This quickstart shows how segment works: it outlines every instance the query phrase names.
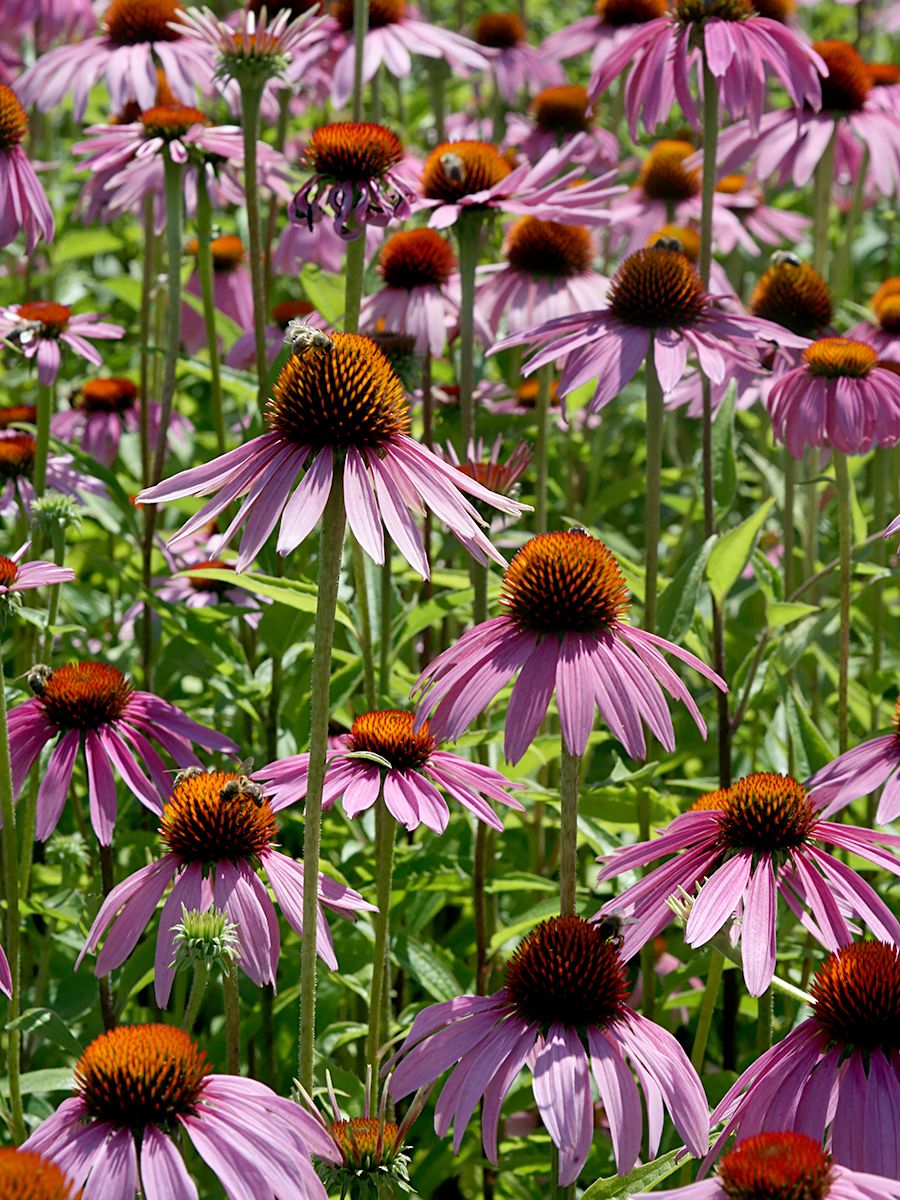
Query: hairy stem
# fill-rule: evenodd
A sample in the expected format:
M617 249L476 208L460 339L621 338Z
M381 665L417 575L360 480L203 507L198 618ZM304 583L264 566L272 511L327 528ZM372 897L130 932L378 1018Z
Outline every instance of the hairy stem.
M846 454L833 449L838 506L840 581L839 704L839 751L842 755L848 748L849 701L850 617L851 581L851 549L852 543L850 479Z
M381 796L376 803L375 822L376 898L378 912L374 915L375 935L367 1043L367 1062L371 1066L370 1105L372 1111L378 1110L379 1052L387 1023L386 1018L389 1008L386 986L390 956L390 907L395 841L395 822Z
M264 411L268 390L268 365L265 335L266 311L265 285L257 163L257 146L259 135L259 116L262 93L262 83L255 81L242 83L241 95L246 208L251 282L253 301L255 359L257 380L257 403L260 414Z
M211 372L210 395L218 452L224 453L226 445L218 340L216 330L215 307L213 291L212 228L212 209L204 169L199 169L197 183L197 264L201 290L204 322Z

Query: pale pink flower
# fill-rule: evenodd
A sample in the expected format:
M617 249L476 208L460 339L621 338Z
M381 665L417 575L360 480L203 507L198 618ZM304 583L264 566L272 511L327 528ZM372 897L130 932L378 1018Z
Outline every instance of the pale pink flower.
M0 249L16 239L20 232L24 232L26 253L30 254L40 238L49 243L54 235L54 218L42 186L21 144L28 131L28 120L24 109L13 89L0 81Z
M603 0L602 6L596 5L597 11L549 35L542 44L546 53L562 62L589 52L591 73L597 72L611 52L632 38L640 26L666 16L668 9L667 0Z
M557 61L547 55L544 49L531 46L526 40L526 24L516 12L485 12L476 20L473 32L475 41L488 61L487 73L492 77L496 91L508 105L514 105L519 101L523 92L532 94L544 88L563 84L565 76Z
M213 269L213 300L215 309L229 317L242 331L252 329L254 308L251 277L246 261L245 248L240 238L232 234L212 239L210 246ZM192 355L206 344L207 335L202 310L184 300L182 307L181 333L183 344ZM202 294L199 272L196 268L185 286L185 292L199 300ZM189 251L196 255L198 244L194 240L189 246Z
M139 434L142 408L147 409L149 444L155 448L158 439L162 405L139 398L137 386L128 378L110 377L87 380L71 397L70 407L54 414L51 420L51 431L55 437L70 444L77 443L83 452L109 468L118 455L123 433ZM189 419L174 411L170 417L167 433L169 440L185 451L193 426Z
M102 358L90 341L97 339L121 339L125 333L124 327L104 321L99 313L75 313L67 306L48 301L35 301L0 308L0 339L11 340L27 359L36 358L39 383L49 387L55 380L62 362L61 344L65 345L79 356L96 366L102 366Z
M181 1153L183 1141L189 1142L230 1200L326 1200L326 1193L309 1159L312 1152L330 1162L339 1160L333 1145L302 1107L280 1097L258 1081L233 1075L212 1074L206 1055L186 1032L172 1025L150 1024L117 1027L90 1042L75 1067L74 1094L36 1128L22 1148L50 1159L71 1176L87 1197L133 1200L195 1200L199 1193Z
M224 911L235 930L238 967L258 986L275 983L281 947L276 911L256 869L262 868L290 927L303 937L303 896L305 884L303 864L275 849L279 829L275 814L293 802L283 797L266 798L254 784L247 788L245 777L231 771L198 771L177 775L161 811L159 834L166 853L116 885L105 899L91 927L75 967L106 938L94 969L100 978L123 964L133 951L167 889L172 885L160 915L155 957L155 998L160 1007L167 1007L174 979L175 928L184 910L205 912L212 906ZM353 921L359 911L375 911L357 892L320 873L315 937L319 956L333 970L338 966L323 906Z
M454 1127L453 1151L458 1154L466 1128L480 1100L484 1152L491 1163L497 1163L497 1128L503 1101L527 1065L541 1119L559 1153L559 1185L573 1185L587 1160L594 1134L592 1079L606 1112L618 1173L625 1176L636 1163L643 1139L644 1122L637 1078L649 1109L649 1157L657 1155L664 1104L692 1154L703 1154L708 1144L708 1109L702 1086L685 1053L672 1034L642 1016L629 1005L626 970L614 940L576 915L542 921L522 942L508 964L503 988L490 996L461 996L420 1011L393 1062L388 1091L398 1099L437 1079L453 1067L435 1107L435 1132L441 1137Z
M408 436L409 414L404 388L384 355L370 339L357 335L333 334L331 350L291 356L283 368L267 410L268 432L200 467L193 468L139 494L139 503L155 503L218 492L169 542L178 544L241 497L245 497L222 540L226 543L244 526L237 562L238 571L250 564L280 519L277 553L287 555L307 537L322 515L336 478L343 486L348 524L364 549L378 564L384 561L383 521L399 551L424 578L430 568L415 517L427 503L479 562L504 560L482 531L483 520L462 492L516 516L524 506L483 489ZM297 474L304 474L295 490Z
M704 737L707 729L692 696L660 652L671 653L725 691L726 683L695 656L664 639L628 624L622 619L630 598L620 567L605 545L582 530L537 535L515 555L503 579L500 598L505 612L474 627L426 668L412 689L419 694L416 727L429 718L433 737L455 740L513 677L519 675L506 706L504 753L511 764L521 759L542 724L554 692L564 741L571 755L583 755L593 728L595 708L599 710L611 733L634 759L647 756L642 721L669 752L675 749L674 729L662 689L684 703Z
M789 776L761 773L746 776L730 788L711 793L669 824L659 837L621 849L609 856L599 878L601 882L664 858L668 860L602 907L600 916L615 911L632 919L624 931L623 954L629 958L673 921L669 898L686 894L692 899L684 935L689 947L704 946L725 927L741 948L744 979L750 995L759 996L770 986L775 967L778 896L820 943L833 952L852 942L852 932L840 905L867 922L877 937L886 941L900 941L900 924L866 881L825 848L837 847L900 876L900 859L880 845L900 845L900 839L862 829L823 821L805 789Z
M545 88L534 97L526 114L513 110L507 114L503 146L513 148L534 163L555 147L565 143L579 134L586 134L579 141L577 152L572 160L592 174L600 174L620 165L620 151L616 136L596 124L596 115L589 103L586 89L579 85L564 84ZM490 132L477 130L472 122L469 132L454 128L453 137L490 138ZM448 119L448 131L453 127Z

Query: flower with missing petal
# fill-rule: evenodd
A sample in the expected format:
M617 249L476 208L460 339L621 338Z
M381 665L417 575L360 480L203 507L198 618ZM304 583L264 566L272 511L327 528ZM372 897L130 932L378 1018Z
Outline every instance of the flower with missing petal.
M818 970L811 986L812 1014L752 1064L733 1085L712 1114L711 1123L726 1122L708 1157L710 1161L733 1134L742 1140L762 1132L790 1130L807 1135L830 1151L837 1165L895 1180L900 1179L900 1140L894 1134L896 1114L900 1108L900 947L876 942L858 942L831 954Z
M72 92L75 120L82 120L92 88L102 80L108 87L112 111L123 112L129 102L134 101L144 110L156 104L159 66L164 70L173 93L184 104L193 104L198 84L208 80L213 63L206 46L194 37L184 37L171 23L184 13L178 0L111 0L103 14L100 33L83 41L59 46L43 54L16 83L23 104L47 111L57 107L67 93Z
M573 755L583 755L593 726L595 708L599 710L611 733L634 759L647 755L642 721L670 752L675 748L674 731L662 689L683 702L705 737L706 727L689 692L660 652L672 653L725 691L726 683L695 656L664 639L630 625L623 618L631 600L618 562L603 542L582 530L541 534L528 541L510 562L501 585L500 602L506 612L473 628L427 667L412 689L419 694L416 728L429 717L433 737L455 739L515 675L519 674L506 707L504 749L507 760L513 764L521 758L541 727L554 692L566 746Z
M136 690L128 678L110 663L82 661L34 674L32 685L34 697L9 711L13 788L17 796L45 746L55 743L38 789L36 837L45 842L58 824L70 787L76 759L84 752L91 823L101 844L110 845L117 812L117 790L114 770L137 799L152 811L160 815L172 781L164 763L148 738L158 741L180 768L198 763L192 743L228 754L236 751L235 742L187 717L178 707L152 693Z
M239 774L226 771L196 772L182 774L161 811L159 834L166 853L156 861L136 871L110 891L92 925L75 967L107 937L95 966L95 975L103 976L125 963L167 889L172 885L160 915L155 958L155 996L161 1008L168 1004L175 975L173 960L177 926L183 908L204 913L213 905L224 912L235 927L238 966L258 987L275 981L281 947L277 919L272 901L256 870L261 867L291 928L303 937L304 865L275 849L278 830L276 814L294 801L283 797L269 797ZM319 908L315 934L318 954L331 969L338 968L323 906L352 920L359 911L375 911L358 893L322 873L318 879Z
M411 213L414 187L399 169L403 156L403 146L397 135L382 125L349 121L319 127L313 133L304 151L304 158L314 173L290 203L291 220L312 229L329 211L333 217L334 230L346 241L362 237L365 225L384 227L393 222L406 219Z
M415 731L412 713L395 710L381 710L357 716L349 733L334 740L328 753L323 794L323 806L328 808L339 798L348 817L354 818L382 799L393 818L410 830L422 824L440 834L446 829L450 813L442 791L491 827L500 831L504 826L485 799L490 799L521 812L524 807L509 793L514 786L497 771L443 750L425 725ZM254 775L280 805L290 804L306 797L309 754L298 754L263 767Z
M98 313L73 313L68 306L48 301L34 301L0 308L0 338L10 340L28 359L35 358L37 362L39 383L48 387L55 381L62 361L61 344L65 345L79 356L96 366L102 365L102 357L91 343L91 339L121 339L125 333L124 327L104 321Z
M564 359L559 392L564 396L596 376L598 383L589 407L595 413L611 401L636 374L652 347L655 365L664 395L670 394L685 374L689 352L695 355L702 370L713 383L721 383L736 364L757 369L756 342L761 339L789 346L805 346L808 339L794 336L778 325L755 317L720 309L716 297L705 292L697 271L684 253L663 243L634 252L623 261L613 277L603 303L592 310L577 312L513 334L496 344L491 353L518 345L538 346L523 370L528 375L546 364Z
M402 384L382 351L368 337L335 333L329 350L317 349L287 359L265 412L269 432L205 465L186 471L139 494L139 503L156 503L218 492L170 541L170 546L184 540L241 497L246 497L222 538L225 545L244 526L236 568L245 570L281 519L277 553L287 555L307 537L321 517L335 481L343 488L349 527L368 554L378 563L384 562L383 522L400 552L424 578L430 570L414 515L427 504L479 562L504 560L480 528L485 523L462 492L516 516L525 506L493 493L454 471L450 465L409 437L409 406ZM300 471L304 474L298 487L293 487Z
M9 245L22 231L25 236L25 250L30 255L39 240L50 242L54 235L54 219L44 190L21 144L28 132L28 120L25 110L13 89L0 81L0 248Z
M711 793L669 824L659 837L618 850L608 858L599 878L601 882L665 857L666 861L603 907L599 916L613 910L633 918L624 933L623 954L629 958L672 922L669 897L699 888L685 927L685 940L692 948L707 944L723 927L730 926L732 939L740 941L745 982L751 995L761 995L771 983L776 959L777 900L779 896L821 944L833 952L853 941L843 908L865 921L879 939L900 942L900 924L869 884L825 847L837 847L900 876L900 858L881 847L900 845L900 839L859 828L826 822L803 786L789 776L760 772L746 776L731 787Z
M894 715L892 732L864 742L849 750L815 773L807 784L812 800L821 811L823 818L831 816L855 800L873 793L883 785L875 818L878 824L888 825L900 816L900 700L898 700Z
M650 133L667 117L676 100L689 124L698 129L701 121L690 89L690 75L701 73L703 60L719 85L721 104L733 120L747 114L751 128L759 124L765 101L767 76L775 76L796 105L818 110L822 101L820 74L828 74L821 57L802 37L777 21L757 15L751 0L675 0L671 11L644 24L605 58L591 79L590 98L597 99L622 72L630 72L624 96L631 138L636 138L639 115Z
M335 1162L335 1150L316 1122L301 1107L281 1098L260 1082L238 1076L213 1074L205 1052L182 1030L170 1025L123 1025L99 1036L88 1045L75 1067L74 1094L36 1128L22 1147L64 1166L88 1196L106 1196L120 1200L191 1200L199 1194L181 1153L182 1138L188 1142L211 1171L228 1200L275 1200L327 1200L310 1161L310 1152Z
M819 1142L800 1132L768 1132L745 1138L719 1160L714 1179L700 1181L681 1188L639 1194L634 1200L774 1200L896 1200L900 1195L900 1182L877 1176L849 1170L836 1164Z
M618 1174L628 1174L637 1160L643 1138L641 1098L633 1073L656 1115L650 1120L649 1157L656 1156L661 1132L661 1103L665 1105L692 1154L703 1154L708 1144L708 1109L701 1082L674 1036L629 1006L626 969L615 941L576 915L542 921L521 943L508 964L503 989L489 996L463 996L428 1007L417 1015L395 1059L389 1085L390 1094L398 1099L437 1079L450 1067L454 1068L436 1103L435 1130L442 1137L454 1126L454 1153L458 1153L466 1127L480 1101L484 1150L490 1162L497 1163L497 1126L503 1102L526 1064L531 1072L533 1093L544 1124L559 1153L559 1185L575 1183L590 1152L594 1130L591 1077L606 1111Z
M877 446L892 446L900 442L900 375L879 363L877 351L867 343L843 337L825 337L811 344L803 351L803 364L783 375L768 393L767 404L776 440L783 442L793 457L801 458L808 446L828 447L850 454L862 454Z

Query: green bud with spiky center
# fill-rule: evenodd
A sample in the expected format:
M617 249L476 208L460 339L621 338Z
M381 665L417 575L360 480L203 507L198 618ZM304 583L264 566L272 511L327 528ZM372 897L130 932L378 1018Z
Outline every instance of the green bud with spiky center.
M32 501L30 512L33 530L42 533L49 538L58 530L78 529L82 519L80 508L74 498L66 495L51 492Z
M188 910L182 905L182 921L174 926L174 959L172 965L177 968L199 965L228 969L238 955L237 938L237 926L230 921L223 910L213 907L206 911Z

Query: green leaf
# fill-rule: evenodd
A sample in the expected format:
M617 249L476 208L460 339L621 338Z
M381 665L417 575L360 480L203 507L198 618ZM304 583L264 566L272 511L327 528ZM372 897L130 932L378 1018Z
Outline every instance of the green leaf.
M452 999L459 995L463 989L450 968L441 959L435 949L413 938L408 938L406 946L407 956L411 972L424 989L430 995L438 1002Z
M68 1068L49 1068L22 1074L20 1081L22 1095L28 1095L42 1093L68 1091L74 1090L74 1079L72 1070ZM8 1096L8 1078L3 1078L0 1082L0 1089L4 1096Z
M178 573L183 576L200 577L222 582L281 604L315 616L317 606L315 586L303 582L255 574L250 575L219 568L204 568L200 569L188 569ZM350 630L355 632L355 627L344 603L338 602L336 620Z
M715 535L706 540L696 553L685 562L659 597L657 617L657 628L659 635L678 643L690 627L696 610L697 600L707 564L716 540Z
M789 624L819 611L817 606L798 602L773 602L767 606L767 622L771 628L777 628Z
M672 1175L680 1165L676 1160L681 1151L676 1149L650 1162L638 1167L626 1176L619 1176L598 1180L582 1194L582 1200L624 1200L648 1189Z
M122 245L120 237L109 229L101 228L92 230L78 229L64 235L54 243L53 256L57 265L78 259L91 258L95 255L121 249Z
M22 1013L14 1022L9 1023L7 1028L20 1030L24 1033L40 1032L40 1036L50 1042L61 1047L68 1053L79 1057L83 1048L80 1042L74 1036L69 1027L58 1014L47 1008L31 1008Z
M707 569L707 574L713 595L719 605L723 603L747 562L758 534L774 502L771 497L749 518L720 538L710 553Z

